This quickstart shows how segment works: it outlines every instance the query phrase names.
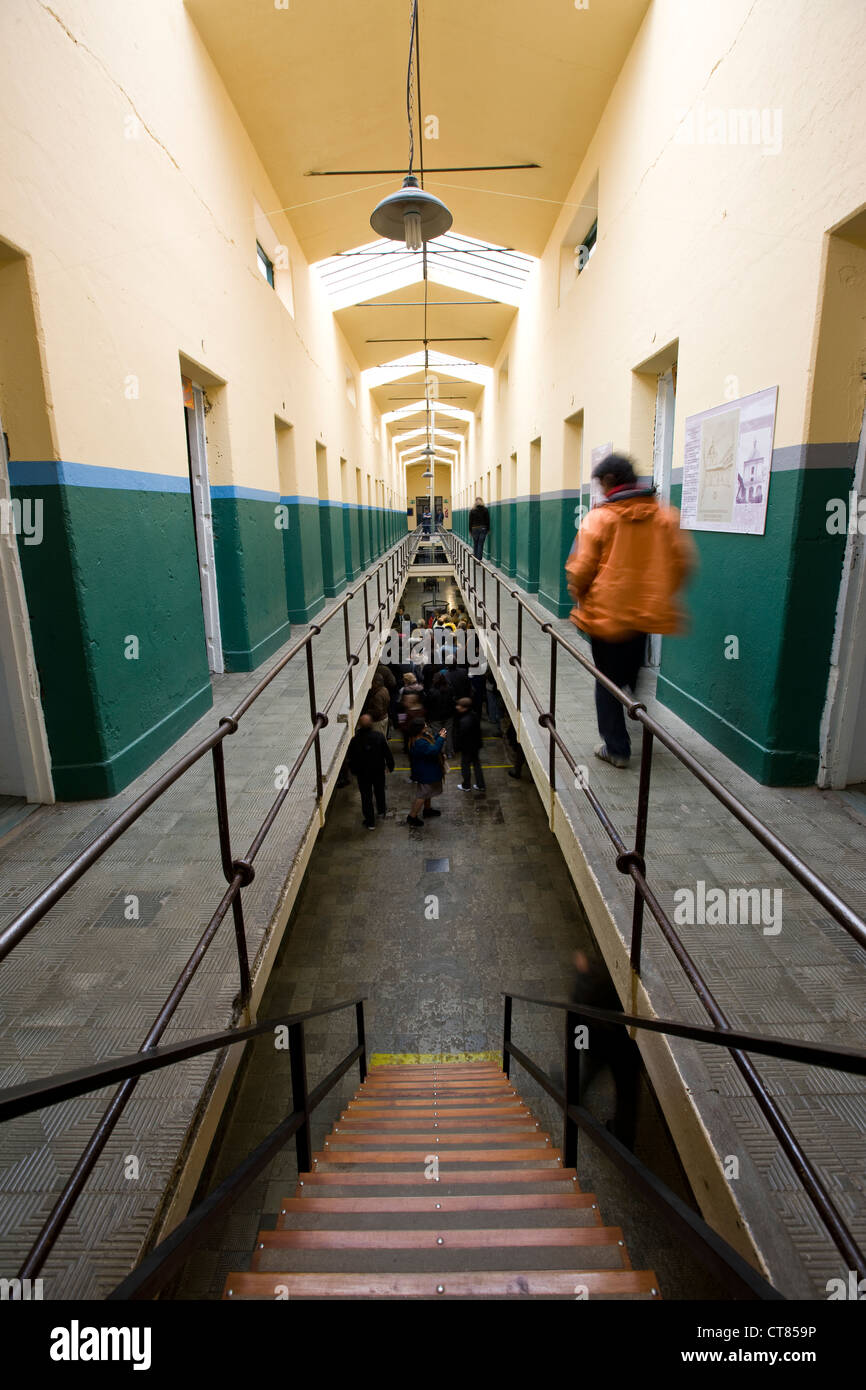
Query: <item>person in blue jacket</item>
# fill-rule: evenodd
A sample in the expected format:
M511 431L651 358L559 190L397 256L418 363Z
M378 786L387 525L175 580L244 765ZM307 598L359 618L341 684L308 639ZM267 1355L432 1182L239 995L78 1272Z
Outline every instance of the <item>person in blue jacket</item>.
M423 719L417 718L412 720L407 729L407 737L410 762L411 780L416 783L416 796L406 820L407 824L416 828L423 828L425 818L441 816L441 811L432 807L431 798L443 794L443 761L442 752L446 736L444 730L437 737Z

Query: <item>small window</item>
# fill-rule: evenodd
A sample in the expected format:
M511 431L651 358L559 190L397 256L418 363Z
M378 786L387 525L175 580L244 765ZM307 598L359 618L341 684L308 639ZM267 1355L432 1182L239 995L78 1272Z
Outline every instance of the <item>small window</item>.
M273 289L274 286L274 266L259 242L257 240L256 245L257 261L258 267L262 275Z
M575 262L578 275L583 270L594 252L597 240L598 226L598 221L597 217L583 239L581 250L583 254L579 255Z

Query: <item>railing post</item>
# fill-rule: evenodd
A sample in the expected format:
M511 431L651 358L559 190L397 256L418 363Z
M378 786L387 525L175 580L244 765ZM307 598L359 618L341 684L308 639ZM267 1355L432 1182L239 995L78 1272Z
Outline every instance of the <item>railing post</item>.
M511 1038L513 1001L511 995L506 994L504 1001L503 1050L503 1070L506 1077L510 1079L511 1059L509 1048Z
M322 766L320 740L320 731L318 727L314 675L314 666L312 648L312 634L306 645L308 684L311 720L316 727L314 748L316 775L317 801L321 803L323 792ZM313 631L318 632L319 628Z
M574 1169L577 1165L578 1137L578 1127L568 1114L568 1106L580 1106L580 1064L583 1049L579 1047L579 1040L576 1035L581 1022L577 1015L568 1010L566 1014L564 1071L565 1085L565 1103L563 1133L563 1167Z
M497 666L500 665L501 614L501 583L498 573L496 579L496 621L497 625L496 638L496 658Z
M549 738L549 782L551 793L555 792L556 788L555 769L556 745L553 736L553 725L555 721L557 670L557 644L554 632L551 629L550 636L551 647L550 654L549 709L552 723L548 726Z
M644 860L645 854L654 736L644 725L637 806L635 837L635 851ZM640 975L641 962L644 901L639 885L635 882L634 888L635 892L630 952L631 968L635 974Z
M379 634L381 635L382 629L382 620L383 612L381 594L381 587L380 570L377 566L376 575L377 599L377 613Z
M482 604L484 623L485 629L487 626L487 617L488 619L486 601L486 566L482 561Z
M353 669L350 634L350 630L347 601L343 606L344 622L345 651L347 664L349 668L348 675L349 710L350 714L350 729L352 725L351 715L354 709L354 692Z
M302 1111L305 1120L296 1133L296 1145L298 1172L310 1172L312 1165L312 1147L309 1103L307 1085L304 1028L303 1021L289 1025L289 1039L292 1097L292 1111Z
M522 652L523 618L523 606L519 597L516 601L518 610L517 615L517 649L516 654L518 661L517 670L516 693L516 708L518 715L521 713L521 674Z
M365 1081L367 1073L366 1038L363 999L356 1003L357 1042L362 1049L359 1060L360 1083Z
M225 776L223 745L219 743L212 748L216 804L222 866L227 883L231 883L235 876L235 870L231 847ZM241 1007L247 1008L251 994L251 981L240 888L232 901L232 908L238 957Z
M364 609L364 613L368 666L371 662L370 629L369 614L369 608L366 576L363 585Z

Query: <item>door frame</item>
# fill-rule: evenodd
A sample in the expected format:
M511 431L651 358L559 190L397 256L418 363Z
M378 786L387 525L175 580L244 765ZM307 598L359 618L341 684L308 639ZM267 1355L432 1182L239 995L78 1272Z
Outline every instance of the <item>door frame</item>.
M848 534L837 605L826 700L821 723L818 786L830 788L843 788L848 785L853 742L861 700L866 694L866 537L857 530ZM864 405L852 487L856 500L862 499L866 490L866 403Z
M199 573L206 645L209 669L212 674L222 674L224 669L214 548L212 505L208 471L205 423L204 392L202 387L192 382L193 409L183 408L192 418L192 428L188 430L190 484L197 549L197 562Z
M0 525L0 642L0 666L8 683L7 692L12 713L14 734L25 783L24 794L28 802L50 804L55 802L50 754L41 701L40 686L33 646L17 541L14 530ZM0 498L7 503L12 503L5 435L0 419Z
M653 482L663 503L669 503L671 487L675 409L675 396L672 367L658 375L654 421L653 446ZM648 666L656 670L660 667L662 638L659 634L650 634L647 649Z

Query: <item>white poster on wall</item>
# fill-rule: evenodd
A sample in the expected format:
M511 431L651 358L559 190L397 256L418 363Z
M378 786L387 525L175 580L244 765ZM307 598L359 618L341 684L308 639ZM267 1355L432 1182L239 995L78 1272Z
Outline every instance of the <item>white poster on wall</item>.
M686 418L681 507L681 526L688 529L761 535L765 530L778 387L772 387Z

